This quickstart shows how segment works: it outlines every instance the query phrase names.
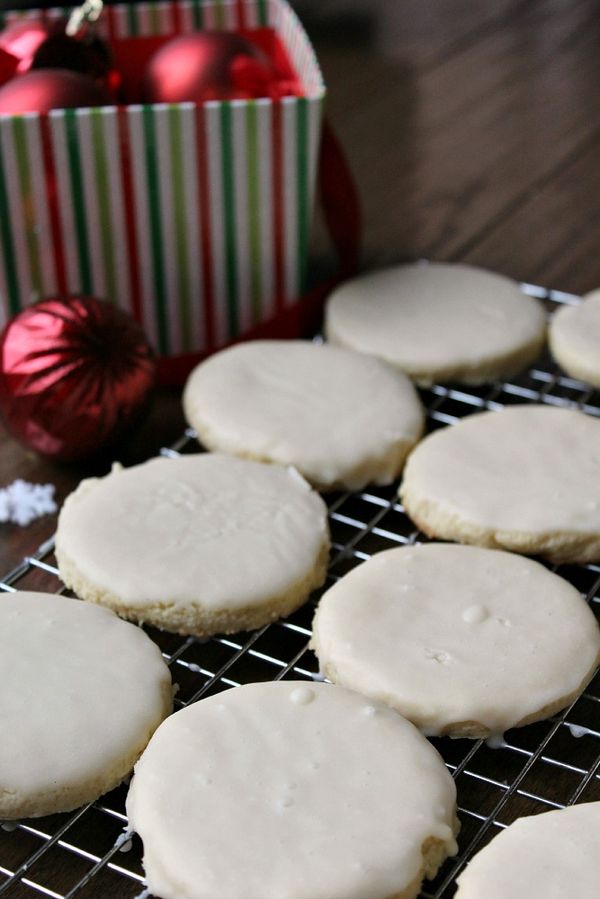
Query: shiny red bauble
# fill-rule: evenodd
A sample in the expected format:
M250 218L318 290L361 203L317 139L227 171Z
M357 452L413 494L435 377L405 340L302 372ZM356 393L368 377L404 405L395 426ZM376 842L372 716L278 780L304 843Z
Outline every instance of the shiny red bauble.
M31 67L33 69L55 68L66 69L88 75L95 79L105 80L110 73L111 57L107 44L98 37L92 34L81 38L69 36L63 32L59 32L50 36L39 47L34 56Z
M141 328L131 317L108 302L89 297L76 297L45 299L19 313L6 327L0 339L0 411L10 432L26 446L56 460L73 460L86 458L118 440L135 420L145 403L155 379L154 355Z
M0 114L20 114L28 112L44 113L56 108L88 107L110 104L111 100L110 96L105 88L86 75L64 69L37 69L11 79L0 88Z
M143 92L143 101L173 103L189 101L199 102L250 97L252 93L239 84L239 65L250 62L254 70L258 67L265 72L267 79L273 70L268 57L257 47L242 36L234 33L217 31L192 33L171 39L152 56L145 73Z
M0 32L0 61L5 61L0 70L3 82L15 74L24 74L34 69L56 68L66 69L88 75L96 79L106 79L110 70L110 53L106 43L102 40L90 29L84 29L76 36L67 35L65 31L66 19L45 20L34 18L14 20Z

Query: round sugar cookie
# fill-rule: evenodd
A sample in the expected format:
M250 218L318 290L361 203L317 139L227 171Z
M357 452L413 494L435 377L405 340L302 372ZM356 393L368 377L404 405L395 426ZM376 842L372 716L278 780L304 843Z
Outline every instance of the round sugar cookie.
M586 382L595 387L600 389L600 290L596 290L584 297L580 304L561 307L551 318L549 329L549 345L553 357L569 376Z
M598 852L598 835L600 831L600 802L590 802L519 819L493 838L491 842L476 854L459 877L455 899L565 899L590 899L598 894L598 885L600 881L600 856Z
M409 457L400 494L408 514L425 533L439 538L533 554L539 553L556 562L584 562L600 560L600 420L575 410L538 405L524 405L469 416L452 426L441 429L428 436Z
M428 386L437 381L453 381L476 385L514 374L536 358L544 344L546 321L544 310L538 300L524 294L515 282L503 276L471 266L440 263L400 265L373 272L342 284L331 294L326 307L326 333L330 342L379 357L403 371L421 386Z
M118 785L129 773L156 728L172 709L171 676L158 648L141 629L121 620L109 610L58 595L18 591L0 596L0 819L35 817L70 810L91 801Z
M417 895L424 876L432 878L443 860L456 852L455 786L438 753L412 725L392 711L338 686L289 681L242 686L199 702L174 715L160 728L137 765L127 800L129 824L143 839L145 872L150 892L165 899L346 899L411 899Z
M109 606L125 617L183 634L204 635L255 628L297 609L324 580L329 546L326 504L295 471L215 454L198 454L171 459L160 458L126 469L116 466L107 477L86 480L68 497L60 513L56 538L56 554L61 580L83 598Z
M600 662L600 629L592 612L575 588L537 562L506 552L449 544L398 547L379 553L341 578L322 598L314 621L312 645L319 659L321 670L330 680L392 706L428 735L483 738L547 717L570 703L588 683Z
M192 372L184 392L184 408L187 419L209 449L295 467L313 484L322 489L359 489L371 482L387 485L399 474L407 454L423 432L423 411L413 386L403 375L377 360L344 349L302 341L254 341L240 344L210 357Z

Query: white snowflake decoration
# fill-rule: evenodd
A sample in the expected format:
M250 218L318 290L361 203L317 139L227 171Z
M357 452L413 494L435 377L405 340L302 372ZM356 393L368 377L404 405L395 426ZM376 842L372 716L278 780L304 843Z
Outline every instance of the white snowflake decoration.
M11 522L22 526L26 526L36 519L44 515L53 513L57 511L57 506L54 500L55 487L51 484L33 484L17 478L12 484L4 488L0 488L0 522Z

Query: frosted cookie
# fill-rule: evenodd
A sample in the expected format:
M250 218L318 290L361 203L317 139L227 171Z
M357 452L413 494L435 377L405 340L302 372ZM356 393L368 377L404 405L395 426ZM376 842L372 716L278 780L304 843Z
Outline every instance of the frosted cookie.
M555 313L550 321L549 336L551 354L568 375L586 382L595 387L600 389L600 289L587 295L579 305L564 306Z
M329 544L326 507L321 499L295 471L219 455L200 454L172 459L159 458L128 469L117 467L105 478L84 480L67 499L60 514L56 539L56 554L61 580L83 598L106 605L125 617L179 633L203 635L254 628L292 612L306 600L310 592L324 581Z
M139 833L144 843L144 867L150 892L165 899L246 899L259 896L269 899L410 899L417 896L423 877L433 877L443 860L456 852L455 786L439 755L414 727L392 711L336 686L291 681L243 686L201 701L172 716L158 731L137 765L126 803L130 827Z
M472 266L438 263L404 265L373 272L342 284L330 296L326 309L326 332L328 339L334 343L376 356L399 368L423 387L438 381L454 381L474 385L514 374L536 358L544 344L546 320L540 301L524 294L515 282L503 276Z
M70 810L95 799L117 785L128 775L158 725L172 710L171 676L158 648L141 629L121 620L110 611L58 595L22 592L0 595L0 819L34 817Z
M400 494L408 514L425 533L436 537L526 553L539 553L557 562L584 562L600 560L600 420L577 411L540 405L525 405L472 415L453 426L441 429L428 436L409 458Z
M600 802L590 802L519 819L499 834L473 858L459 878L455 899L566 899L589 899L598 895L598 884L600 880L600 857L598 853L598 835L600 831Z
M315 616L312 645L319 659L321 670L330 680L392 706L428 735L485 737L547 717L570 703L591 679L600 661L600 629L592 612L574 587L536 562L506 552L447 544L402 547L379 553L344 576L322 598Z
M403 375L375 359L338 348L301 341L256 341L241 344L216 354L198 366L190 376L183 397L186 418L209 449L295 467L313 484L324 489L344 488L359 489L371 482L387 485L399 474L407 454L423 432L423 411L413 387Z

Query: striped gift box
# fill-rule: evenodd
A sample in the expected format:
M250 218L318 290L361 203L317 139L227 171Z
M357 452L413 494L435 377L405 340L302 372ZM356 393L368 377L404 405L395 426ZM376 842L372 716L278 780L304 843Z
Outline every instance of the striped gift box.
M186 0L105 7L101 27L108 38L178 34L200 29L274 28L305 88L305 96L268 100L142 105L54 111L46 115L0 116L0 322L45 295L84 293L109 298L140 321L160 355L206 354L282 313L303 295L324 86L314 52L294 12L284 0ZM51 10L46 16L64 15L66 10ZM5 13L5 21L24 13Z

